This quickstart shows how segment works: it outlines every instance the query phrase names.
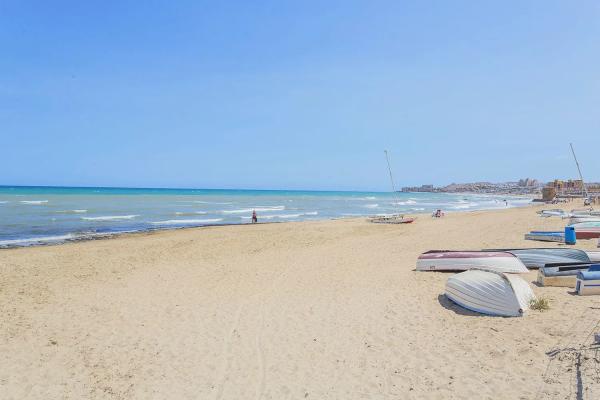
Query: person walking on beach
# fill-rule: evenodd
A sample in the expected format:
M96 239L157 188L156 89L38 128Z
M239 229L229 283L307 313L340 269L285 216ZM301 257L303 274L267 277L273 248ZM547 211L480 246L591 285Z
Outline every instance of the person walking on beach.
M252 215L252 223L257 223L257 217L256 212L257 211L253 210Z

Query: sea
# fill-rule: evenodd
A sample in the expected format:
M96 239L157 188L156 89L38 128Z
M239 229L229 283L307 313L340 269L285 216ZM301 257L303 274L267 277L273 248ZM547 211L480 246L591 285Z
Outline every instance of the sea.
M340 191L237 190L79 187L46 187L0 186L0 248L62 243L72 241L99 238L125 233L214 225L243 224L251 223L252 210L256 211L259 223L319 220L372 216L396 213L417 214L428 214L438 209L453 212L527 206L532 199L518 196L478 194L362 192Z

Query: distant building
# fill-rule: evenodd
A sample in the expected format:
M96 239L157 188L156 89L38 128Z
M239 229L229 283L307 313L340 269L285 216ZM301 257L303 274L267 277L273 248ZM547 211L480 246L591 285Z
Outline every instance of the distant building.
M557 196L565 196L569 197L578 196L582 196L586 190L590 185L585 185L588 187L584 187L583 181L578 179L574 179L564 180L556 179L553 181L548 183L546 186L555 190Z
M542 189L542 199L545 201L552 201L556 196L556 189L553 187L547 186Z
M526 178L524 179L520 179L518 183L518 186L521 187L536 187L538 186L538 182L536 179Z
M437 190L433 185L427 184L429 185L422 185L419 187L404 187L402 188L402 192L434 192Z

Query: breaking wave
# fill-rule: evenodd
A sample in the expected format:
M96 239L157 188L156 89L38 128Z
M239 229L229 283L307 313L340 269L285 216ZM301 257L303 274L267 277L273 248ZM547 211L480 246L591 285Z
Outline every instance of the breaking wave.
M140 215L121 215L117 216L109 216L89 217L81 217L81 219L91 221L102 221L123 220L127 220L135 218L139 216Z

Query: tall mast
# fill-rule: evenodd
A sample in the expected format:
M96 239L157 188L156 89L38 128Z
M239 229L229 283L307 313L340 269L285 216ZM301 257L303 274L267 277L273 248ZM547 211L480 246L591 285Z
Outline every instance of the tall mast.
M388 152L387 150L384 150L388 167L393 194L395 199L396 199L397 203L399 202L398 195L396 191L393 176L389 159ZM395 204L398 209L398 212L400 215L399 204Z
M582 193L587 199L588 195L587 190L583 179L579 163L576 156L574 150L573 145L571 142L570 145L574 159L575 160L579 175L580 179L582 183Z
M384 150L388 167L392 189L395 194L396 191L392 173L389 159L388 152L387 150Z

